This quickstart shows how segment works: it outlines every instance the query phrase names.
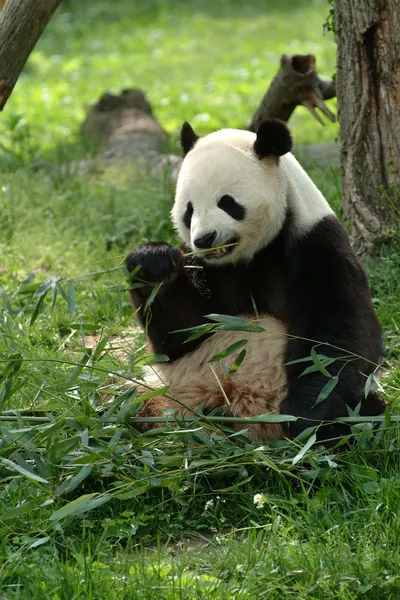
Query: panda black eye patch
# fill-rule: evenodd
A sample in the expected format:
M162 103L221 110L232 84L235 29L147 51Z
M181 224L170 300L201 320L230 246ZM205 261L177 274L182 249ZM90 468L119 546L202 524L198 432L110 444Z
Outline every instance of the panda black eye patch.
M191 202L188 202L187 205L186 210L183 216L183 222L185 226L189 229L190 229L192 216L193 214L193 206Z
M228 195L224 195L218 202L218 207L220 208L235 220L243 220L245 217L245 208L235 200L232 196Z

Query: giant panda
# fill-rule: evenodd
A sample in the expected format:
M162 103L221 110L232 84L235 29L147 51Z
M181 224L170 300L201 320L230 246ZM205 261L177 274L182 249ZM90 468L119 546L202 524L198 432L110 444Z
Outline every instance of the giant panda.
M379 364L382 348L382 332L372 304L366 274L350 245L347 234L322 194L291 153L292 138L286 124L270 118L261 123L257 133L225 128L200 139L187 122L180 132L184 160L179 173L171 217L183 244L179 249L162 242L145 243L134 250L126 257L126 268L135 277L130 290L131 300L148 338L152 352L169 356L169 362L157 366L158 387L170 385L168 394L154 397L143 404L139 415L154 416L172 408L181 413L216 411L229 416L252 416L278 412L296 416L297 420L286 425L274 424L250 425L247 435L254 440L270 440L286 436L296 437L307 427L347 414L361 402L361 414L380 414L385 405L374 392L364 395L366 378ZM262 326L263 332L223 331L187 342L188 332L178 331L209 322L211 313L243 317ZM212 357L234 343L247 338L246 357L235 373L227 374L219 363L209 363ZM339 379L327 399L317 404L318 396L329 380L326 375L316 368L302 377L303 370L314 363L298 361L309 357L313 348L319 353L336 360L327 367L330 375ZM328 440L343 432L342 425L331 423L319 428L320 438ZM238 352L221 362L232 364Z

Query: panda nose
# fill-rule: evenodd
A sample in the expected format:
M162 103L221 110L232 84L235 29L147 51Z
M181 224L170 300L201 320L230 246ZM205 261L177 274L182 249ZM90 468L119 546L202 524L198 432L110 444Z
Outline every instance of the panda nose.
M211 232L206 234L201 237L195 239L194 241L194 245L199 248L202 249L208 249L212 247L213 243L215 240L217 233L215 230Z

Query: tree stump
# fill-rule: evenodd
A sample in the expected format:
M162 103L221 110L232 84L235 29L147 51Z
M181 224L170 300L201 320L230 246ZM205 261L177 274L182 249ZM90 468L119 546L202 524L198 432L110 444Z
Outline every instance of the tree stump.
M306 107L314 118L323 124L322 120L317 112L316 108L320 109L330 121L335 121L335 117L323 101L329 99L336 95L334 82L321 80L315 71L316 61L315 55L309 54L307 55L283 55L281 59L280 68L263 98L258 108L254 114L249 129L252 131L256 131L261 121L271 116L287 122L297 106L302 105Z
M92 138L103 143L105 148L100 155L106 160L111 160L128 156L134 160L150 152L162 153L168 150L168 135L155 118L150 105L143 92L137 89L122 90L118 96L107 92L102 95L98 102L90 108L86 118L81 127L82 133L87 137Z
M154 175L160 176L167 170L175 180L181 163L181 157L169 153L169 136L159 123L153 114L151 107L144 93L137 89L123 90L118 96L107 92L90 108L87 116L81 127L83 136L102 142L103 148L95 162L81 161L79 167L83 170L102 171L101 165L125 162L138 165Z

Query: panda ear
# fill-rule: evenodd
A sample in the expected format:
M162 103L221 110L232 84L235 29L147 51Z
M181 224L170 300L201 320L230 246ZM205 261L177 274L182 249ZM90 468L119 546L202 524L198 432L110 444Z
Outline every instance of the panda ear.
M182 127L180 136L181 146L183 153L183 157L193 148L199 137L194 131L190 124L185 121Z
M291 151L293 147L293 142L291 134L286 124L278 119L271 118L262 121L257 130L257 137L254 146L254 150L259 159L262 159L268 156L273 156L277 158Z

